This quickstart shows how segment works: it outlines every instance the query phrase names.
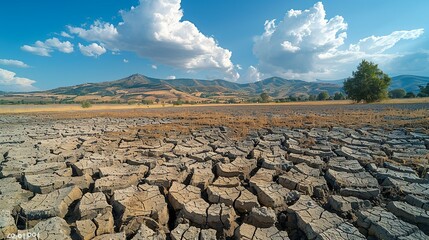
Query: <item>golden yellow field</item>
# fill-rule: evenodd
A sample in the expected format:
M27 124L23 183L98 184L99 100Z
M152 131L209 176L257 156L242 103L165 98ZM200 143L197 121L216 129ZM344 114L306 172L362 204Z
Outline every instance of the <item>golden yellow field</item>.
M308 106L351 105L356 104L349 100L331 101L322 101L300 102L272 103L249 103L227 104L198 104L173 106L172 104L160 104L142 105L135 104L131 105L125 104L95 104L90 108L83 108L78 104L58 104L36 105L28 105L24 104L18 105L0 105L0 114L26 113L47 112L58 112L81 111L89 112L87 111L110 110L117 110L157 108L180 107L188 107L223 106ZM429 103L429 98L416 98L412 99L391 99L385 100L376 104L402 104L425 103Z

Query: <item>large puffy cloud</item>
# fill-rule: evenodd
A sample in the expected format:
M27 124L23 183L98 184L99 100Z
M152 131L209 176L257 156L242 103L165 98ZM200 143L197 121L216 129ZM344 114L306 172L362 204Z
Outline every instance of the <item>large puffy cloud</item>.
M2 65L18 67L25 68L30 67L25 63L23 62L18 60L6 59L0 59L0 64Z
M69 27L70 33L76 34L82 38L91 41L97 41L104 44L111 50L132 51L143 57L149 58L154 61L187 70L198 70L202 69L215 70L228 79L234 80L239 77L231 60L231 51L220 47L214 38L205 36L192 22L186 21L182 21L183 13L180 4L182 0L140 0L140 5L133 7L128 11L120 11L123 21L116 26L109 23L105 23L97 21L87 29L76 27Z
M93 43L87 46L83 45L80 43L79 42L78 46L81 53L86 56L93 57L97 57L105 53L106 53L106 49L102 46L97 44L98 43Z
M57 38L54 38L56 37L45 40L44 42L40 41L36 41L33 45L25 45L21 47L22 50L41 56L50 56L50 53L56 50L65 53L72 53L74 50L73 45L71 42L67 41L62 42Z
M36 82L35 81L27 78L18 77L17 78L16 73L0 68L0 84L1 88L10 91L26 91L35 90L35 87L32 85Z
M265 74L261 73L258 69L257 67L251 65L246 71L245 74L244 74L240 77L240 81L243 82L254 82L262 80L265 78Z
M348 76L362 58L377 62L381 62L386 66L393 59L402 55L395 53L386 53L389 49L393 48L399 41L407 39L415 39L423 34L424 29L418 29L407 31L397 31L384 36L371 36L360 40L355 44L345 45L347 25L342 16L336 16L330 19L326 19L326 13L323 5L320 1L308 10L289 10L284 18L276 24L276 20L265 21L265 33L256 37L252 53L259 59L258 69L263 73L296 79L311 80L318 78L342 78Z
M78 27L68 26L69 33L76 34L80 37L89 41L100 41L107 42L113 40L115 40L118 36L118 32L114 25L109 23L104 23L98 20L91 25L89 29L85 29Z

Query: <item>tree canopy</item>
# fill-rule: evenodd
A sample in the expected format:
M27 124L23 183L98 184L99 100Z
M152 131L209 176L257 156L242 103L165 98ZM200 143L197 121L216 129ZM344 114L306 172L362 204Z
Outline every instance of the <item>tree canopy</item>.
M417 95L420 97L428 97L429 95L429 82L425 87L423 86L419 86L420 90L420 93Z
M260 94L261 102L265 103L269 102L270 96L269 97L268 93L264 92Z
M328 97L330 97L328 92L324 91L320 92L317 98L319 100L326 100L330 98Z
M372 102L379 101L385 98L389 95L387 90L390 84L391 80L389 76L379 69L377 64L365 60L361 60L363 61L358 65L357 70L352 73L352 77L348 78L344 83L344 90L348 97L353 100L359 102L363 101L368 102Z
M395 90L391 90L389 93L389 97L392 98L404 98L406 95L406 91L403 89L394 89Z

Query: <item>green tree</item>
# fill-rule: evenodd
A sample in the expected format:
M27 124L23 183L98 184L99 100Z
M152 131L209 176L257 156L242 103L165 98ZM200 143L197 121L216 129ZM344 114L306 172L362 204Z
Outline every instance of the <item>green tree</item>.
M266 103L269 102L270 96L269 97L268 93L264 92L260 94L261 101L262 103Z
M420 94L419 92L418 97L428 97L429 95L429 83L427 83L426 87L420 86L419 85L420 90Z
M330 98L328 97L330 97L328 92L324 91L322 91L322 93L321 91L317 97L318 100L326 100Z
M363 61L358 65L357 70L352 73L352 77L349 77L344 83L344 90L348 97L353 100L358 102L362 101L368 102L372 102L379 101L385 98L387 98L388 94L387 90L390 84L391 80L389 76L379 69L377 64L365 60L361 60Z
M389 95L389 98L404 98L406 94L406 91L403 89L393 89L395 90L391 90L388 95Z
M345 100L346 98L343 93L339 92L336 92L334 95L333 99L336 100Z
M81 107L84 108L90 108L92 106L91 102L87 101L84 101L81 103Z
M142 102L141 103L145 105L153 104L153 101L151 100L144 99L140 101Z
M293 96L295 95L290 95L289 98L289 100L294 102L298 100L297 97Z
M407 92L405 96L403 97L406 98L414 98L417 96L412 92Z
M312 94L312 95L309 96L309 101L316 101L317 99L317 95Z

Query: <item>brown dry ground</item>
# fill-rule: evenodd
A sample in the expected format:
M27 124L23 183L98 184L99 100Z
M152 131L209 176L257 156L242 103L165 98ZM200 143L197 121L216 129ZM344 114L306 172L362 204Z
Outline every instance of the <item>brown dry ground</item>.
M418 102L414 99L400 102L393 100L375 104L353 104L348 101L334 101L280 104L273 103L267 104L204 105L178 106L174 107L169 105L164 107L160 105L141 106L135 105L96 105L88 109L83 109L79 106L63 105L39 106L26 106L31 109L26 109L21 106L8 111L2 106L0 113L6 114L29 115L39 118L70 119L101 117L122 118L132 118L143 117L159 119L170 119L172 123L157 125L139 126L139 130L155 137L159 137L172 133L189 133L190 130L209 126L226 126L233 130L234 136L238 138L246 136L251 130L265 128L280 127L297 128L332 127L339 126L357 128L366 126L381 127L387 129L410 128L420 128L429 134L429 97Z

